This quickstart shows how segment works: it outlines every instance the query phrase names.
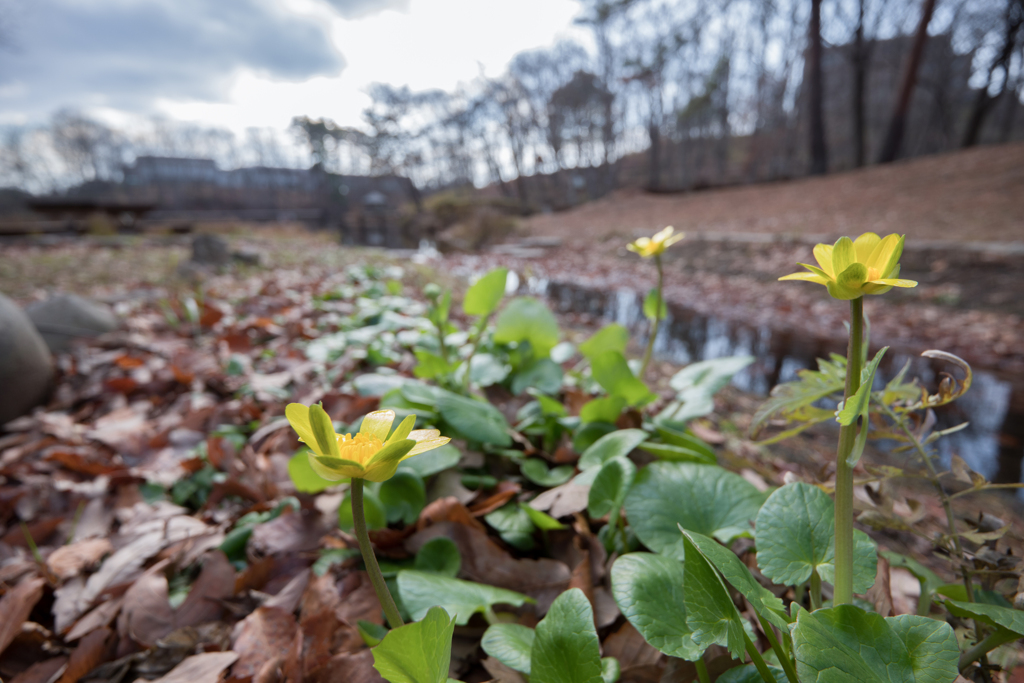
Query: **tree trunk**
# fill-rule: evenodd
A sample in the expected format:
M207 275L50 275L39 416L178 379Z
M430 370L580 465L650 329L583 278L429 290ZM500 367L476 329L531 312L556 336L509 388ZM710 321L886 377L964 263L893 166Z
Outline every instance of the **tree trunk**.
M824 125L822 75L822 49L820 23L821 0L812 0L809 30L808 73L809 80L808 89L810 148L811 159L810 164L810 174L815 175L826 174L828 164Z
M919 67L928 35L928 29L937 0L924 0L921 17L908 58L905 65L897 100L879 156L878 163L890 163L896 159L900 150L911 99L916 83Z
M648 190L656 190L660 189L661 183L660 175L661 165L660 152L661 152L660 129L652 115L649 124L649 136L650 140L649 159L649 171Z
M864 43L864 10L865 0L858 0L858 19L853 46L853 118L854 167L859 168L865 166L865 140L866 114L865 107L866 53Z
M1009 63L1015 47L1017 33L1024 21L1024 0L1009 0L1006 12L1006 30L1003 46L999 54L989 67L986 82L979 90L963 137L962 147L967 148L976 144L984 121L992 106L1007 89L1009 78ZM988 91L995 73L999 69L1003 69L1004 73L1003 83L999 92L993 96L989 96Z

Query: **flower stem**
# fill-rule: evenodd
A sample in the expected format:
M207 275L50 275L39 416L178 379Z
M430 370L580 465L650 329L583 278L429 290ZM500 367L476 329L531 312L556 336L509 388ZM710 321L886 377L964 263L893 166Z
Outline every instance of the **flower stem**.
M775 678L768 668L766 663L747 633L744 630L744 636L746 649L755 667L765 682L766 683L775 683Z
M773 628L759 613L757 616L761 626L785 673L787 678L790 683L799 683L797 674L789 655L787 651L779 641Z
M822 604L822 587L820 575L818 574L817 570L812 570L812 574L810 578L810 600L811 610L813 611L821 608Z
M707 667L702 656L693 662L697 671L699 683L711 683L711 681Z
M352 478L350 488L354 526L357 539L367 572L391 629L403 626L404 622L388 589L372 549L367 530L364 512L363 499L363 486L364 482L362 478Z
M663 298L663 269L661 256L656 254L654 258L658 273L658 279L656 300L655 313L648 341L643 358L641 368L639 374L639 378L643 380L652 355L654 343L657 336L660 324Z
M858 425L856 421L841 427L837 455L835 493L835 568L834 605L851 604L853 596L853 469L847 462L856 440ZM848 402L860 387L864 345L863 332L863 296L851 300L851 315L844 400ZM869 425L863 424L859 427L866 430Z
M1000 629L990 634L984 639L962 654L959 660L958 667L962 673L968 666L999 646L1017 639L1017 634Z

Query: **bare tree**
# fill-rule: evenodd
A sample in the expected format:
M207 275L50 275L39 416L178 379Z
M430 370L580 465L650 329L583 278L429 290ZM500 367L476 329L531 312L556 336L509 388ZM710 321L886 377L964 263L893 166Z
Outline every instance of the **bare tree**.
M1003 33L1002 46L989 66L984 84L978 90L964 134L962 143L962 147L971 147L977 143L980 131L987 115L995 102L1008 91L1014 95L1016 88L1011 86L1010 61L1014 53L1024 20L1024 0L1008 0L1003 19ZM989 94L997 72L1003 72L999 87L993 94Z
M825 138L823 103L821 19L821 0L811 0L811 7L808 36L807 71L808 84L807 91L807 100L809 112L810 173L814 175L826 173L828 165L827 150Z
M889 163L895 160L899 154L912 95L916 84L917 76L928 34L928 30L937 0L923 0L921 15L910 52L906 60L896 102L879 156L878 163Z

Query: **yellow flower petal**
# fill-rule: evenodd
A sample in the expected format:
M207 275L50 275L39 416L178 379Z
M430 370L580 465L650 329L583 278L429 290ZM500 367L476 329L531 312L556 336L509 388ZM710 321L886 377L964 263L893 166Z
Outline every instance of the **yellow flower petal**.
M890 234L880 241L871 254L865 265L875 268L884 276L888 276L896 266L902 251L903 241L903 237L895 234Z
M339 457L340 453L338 448L337 437L332 421L320 404L316 404L309 407L308 416L311 429L317 445L316 451L323 456Z
M302 442L306 444L316 452L318 449L317 442L311 427L309 419L309 408L303 404L295 403L290 403L285 410L285 415L289 423L297 434Z
M416 415L409 415L403 420L391 435L387 442L409 438L416 421Z
M416 441L416 445L410 451L406 457L410 457L437 448L446 444L450 441L450 437L441 437L439 430L416 430L410 433L409 438Z
M871 266L870 257L876 247L881 240L879 236L872 232L868 232L859 236L854 242L857 261L866 265Z
M387 439L391 430L391 426L395 418L395 412L389 409L372 412L363 417L359 432L375 436L383 442Z
M813 254L821 269L828 277L834 279L835 273L832 267L832 255L833 249L832 245L818 243L814 248Z
M832 276L838 280L841 274L845 271L853 264L857 262L856 257L856 251L851 240L844 236L839 239L832 248Z
M869 284L879 284L904 288L912 288L918 285L917 281L902 279L898 279L884 278L884 279L871 280Z
M321 477L329 481L339 481L343 479L354 477L361 477L363 473L363 467L357 463L338 458L320 458L310 453L308 457L309 463L312 469Z
M797 280L800 281L807 281L819 284L826 285L830 280L810 272L802 272L788 275L778 278L781 281Z
M657 233L653 236L652 241L656 243L662 243L670 237L674 231L674 227L668 226Z

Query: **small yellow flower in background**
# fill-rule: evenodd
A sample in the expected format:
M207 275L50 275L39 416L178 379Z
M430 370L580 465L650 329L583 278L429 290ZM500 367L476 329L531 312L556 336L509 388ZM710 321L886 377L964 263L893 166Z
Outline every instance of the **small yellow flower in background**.
M370 413L363 418L359 431L354 437L350 434L340 435L336 433L329 417L320 405L307 406L293 402L287 406L285 412L287 419L302 441L310 447L309 460L312 469L323 478L332 481L348 478L360 478L379 483L391 478L402 460L447 444L451 439L440 436L439 430L412 430L416 419L413 414L405 418L388 438L396 413L392 410L383 410Z
M671 226L665 228L650 238L646 237L642 237L627 245L627 249L639 254L642 258L650 258L665 252L668 247L684 238L685 234L681 233L673 236L674 228Z
M918 282L898 278L900 270L899 259L902 253L904 241L904 235L891 234L882 239L875 233L867 232L852 242L849 237L841 237L834 245L818 244L814 247L813 253L820 267L802 264L809 272L795 273L779 278L781 280L801 280L825 285L832 297L842 300L852 300L867 294L882 294L890 290L893 286L907 288L917 287Z

